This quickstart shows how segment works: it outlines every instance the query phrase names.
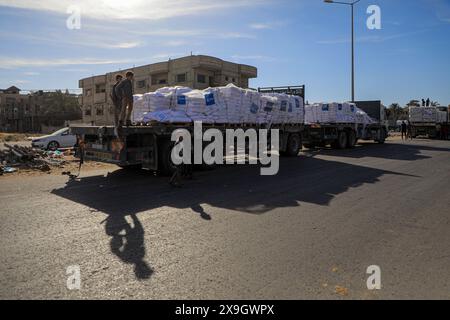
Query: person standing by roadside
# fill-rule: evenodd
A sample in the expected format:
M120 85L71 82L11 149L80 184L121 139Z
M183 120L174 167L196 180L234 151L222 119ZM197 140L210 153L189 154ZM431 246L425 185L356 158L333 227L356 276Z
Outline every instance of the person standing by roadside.
M404 120L401 125L401 132L402 140L405 140L405 137L407 140L407 126Z
M114 118L115 124L114 122L116 129L119 125L119 119L121 110L121 106L122 102L121 103L122 98L116 94L116 88L122 80L123 76L119 74L118 73L115 77L116 82L113 87L112 90L110 97L111 97L114 107Z
M410 121L408 119L407 128L407 139L409 138L412 142L413 138L412 129L412 125Z
M131 116L133 108L133 83L134 73L129 70L126 74L126 78L119 83L115 89L116 95L121 97L121 110L119 120L119 127L126 123L126 126L131 126Z

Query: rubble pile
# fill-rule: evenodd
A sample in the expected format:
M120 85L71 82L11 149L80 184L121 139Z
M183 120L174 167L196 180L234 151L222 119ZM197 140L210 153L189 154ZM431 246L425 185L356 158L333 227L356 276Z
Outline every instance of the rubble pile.
M20 168L44 171L50 171L52 167L62 167L66 162L64 159L64 154L59 151L45 151L22 146L5 144L6 149L0 151L0 174L13 172Z

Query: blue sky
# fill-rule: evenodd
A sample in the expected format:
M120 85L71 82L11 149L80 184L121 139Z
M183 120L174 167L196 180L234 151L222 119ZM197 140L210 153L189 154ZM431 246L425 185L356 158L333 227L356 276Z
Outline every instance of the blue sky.
M78 80L91 75L174 58L191 54L205 54L258 67L259 77L251 81L251 87L306 84L309 102L350 100L350 7L326 4L321 0L229 0L225 1L197 0L105 0L101 1L75 0L0 0L0 88L16 85L24 89L78 89ZM444 105L450 105L450 0L362 0L356 7L356 99L380 99L387 105L397 102L403 105L410 100L430 97ZM369 30L366 26L368 5L378 5L381 9L382 30ZM81 30L69 30L66 26L67 8L74 3L81 8Z

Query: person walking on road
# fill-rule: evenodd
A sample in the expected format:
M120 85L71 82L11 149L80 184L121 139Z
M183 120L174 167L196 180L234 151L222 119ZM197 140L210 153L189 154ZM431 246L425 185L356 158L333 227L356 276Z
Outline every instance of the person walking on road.
M133 108L133 83L134 73L129 70L126 74L126 78L119 83L115 89L117 96L121 97L121 109L119 121L119 127L123 126L124 123L126 123L126 126L131 126L131 116Z
M115 124L114 122L116 129L119 125L119 120L121 109L121 97L119 97L116 93L116 88L123 79L123 75L117 74L115 78L116 82L113 87L112 90L110 97L111 97L114 107L114 118Z
M405 137L407 140L407 126L404 120L401 125L401 130L402 140L405 140Z

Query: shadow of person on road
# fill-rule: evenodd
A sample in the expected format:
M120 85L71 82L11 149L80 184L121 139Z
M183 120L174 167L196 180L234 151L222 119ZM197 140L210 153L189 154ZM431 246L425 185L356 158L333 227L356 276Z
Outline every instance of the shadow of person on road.
M106 220L105 229L106 234L111 237L110 243L111 251L124 262L129 264L133 264L135 274L138 279L148 279L152 275L153 271L144 260L146 253L144 242L144 230L142 225L135 214L131 214L130 216L133 222L133 227L128 223L125 215L117 214L110 214Z
M201 218L207 221L208 221L212 220L211 216L205 212L204 208L199 204L195 204L197 205L193 205L191 208L194 212L199 213Z

